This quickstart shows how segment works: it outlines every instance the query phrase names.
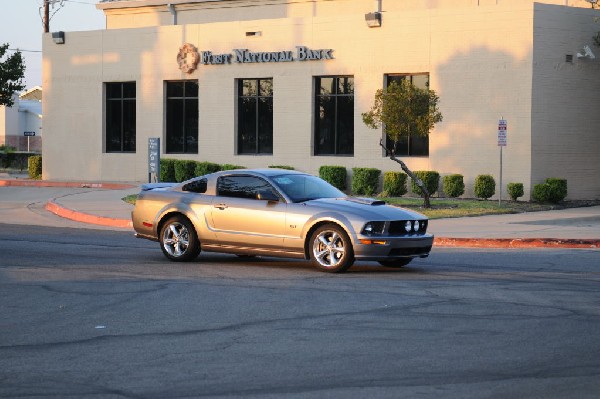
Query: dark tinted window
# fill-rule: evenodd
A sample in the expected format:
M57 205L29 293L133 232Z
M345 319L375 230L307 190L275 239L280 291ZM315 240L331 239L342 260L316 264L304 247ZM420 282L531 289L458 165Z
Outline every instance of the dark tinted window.
M136 152L136 82L120 82L118 83L106 83L106 94L105 145L106 152Z
M198 128L199 124L198 85L197 81L177 81L175 82L166 82L166 153L198 153Z
M253 176L223 176L218 179L217 184L217 195L221 196L241 198L256 199L259 192L264 191L269 191L274 192L271 185L264 180Z
M314 151L315 155L353 155L354 145L354 82L352 76L341 76L337 77L315 77L315 138Z
M273 154L273 79L240 79L238 82L238 137L237 150L238 154Z
M185 191L197 193L205 193L207 189L207 180L205 179L198 179L200 180L195 180L183 186L183 191Z

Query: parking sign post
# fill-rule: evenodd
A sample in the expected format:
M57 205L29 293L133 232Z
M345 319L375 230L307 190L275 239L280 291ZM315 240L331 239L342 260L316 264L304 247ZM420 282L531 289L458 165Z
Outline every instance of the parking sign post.
M160 138L148 138L148 167L149 183L153 182L152 181L152 175L154 175L155 182L160 182Z
M499 190L499 205L501 205L502 197L502 181L503 161L502 150L507 144L507 121L502 117L498 123L498 145L500 148L500 157Z

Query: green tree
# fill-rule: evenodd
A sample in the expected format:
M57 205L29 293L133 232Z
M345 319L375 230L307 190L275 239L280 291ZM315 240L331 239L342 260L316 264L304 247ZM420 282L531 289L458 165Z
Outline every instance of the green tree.
M0 45L0 105L4 105L10 107L14 105L13 95L25 89L23 82L25 67L22 55L20 51L16 51L11 55L5 56L9 46L9 44L8 43Z
M411 171L402 160L396 157L396 146L400 139L416 135L427 136L437 123L442 121L443 117L438 107L439 99L435 91L428 89L422 89L414 86L409 80L405 79L399 84L392 82L388 88L377 90L373 106L370 111L362 114L364 124L374 130L384 126L386 134L393 144L393 148L387 148L384 140L380 138L380 145L386 152L390 159L398 163L402 169L423 191L424 203L424 208L430 208L430 194L422 180Z

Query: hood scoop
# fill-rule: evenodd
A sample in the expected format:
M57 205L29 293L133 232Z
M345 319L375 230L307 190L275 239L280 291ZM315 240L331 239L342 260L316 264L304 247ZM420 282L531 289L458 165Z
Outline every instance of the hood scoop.
M351 197L347 197L343 199L345 200L364 205L376 206L385 205L385 201L372 199L373 198L367 198Z

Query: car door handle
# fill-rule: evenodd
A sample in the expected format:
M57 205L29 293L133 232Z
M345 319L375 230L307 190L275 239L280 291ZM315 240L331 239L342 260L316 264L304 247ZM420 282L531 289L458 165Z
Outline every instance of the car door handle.
M222 203L220 204L215 204L214 207L222 210L226 209L228 206L226 204Z

